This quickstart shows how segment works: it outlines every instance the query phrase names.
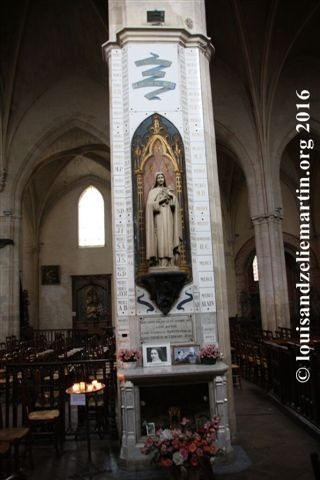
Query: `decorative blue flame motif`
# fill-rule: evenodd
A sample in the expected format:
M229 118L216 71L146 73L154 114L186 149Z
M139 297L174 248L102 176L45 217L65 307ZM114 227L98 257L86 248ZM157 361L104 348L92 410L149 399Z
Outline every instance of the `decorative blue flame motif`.
M185 299L178 304L177 306L177 310L183 310L183 311L185 310L183 306L184 305L189 302L193 300L193 296L192 294L187 292L188 291L185 291L185 295L189 297L188 299Z
M148 312L146 313L151 312L155 310L153 306L150 303L143 300L141 299L143 298L145 294L143 292L143 294L137 297L137 302L142 305L144 305L148 307L147 311Z
M136 61L135 60L135 65L139 67L146 65L157 65L156 67L143 71L142 74L143 77L150 77L143 80L133 83L132 86L135 89L149 87L162 87L158 89L144 95L148 100L162 100L158 95L166 92L175 89L177 83L161 80L158 79L165 77L166 72L162 71L162 70L171 66L172 62L164 59L159 59L159 55L154 53L150 52L151 57Z

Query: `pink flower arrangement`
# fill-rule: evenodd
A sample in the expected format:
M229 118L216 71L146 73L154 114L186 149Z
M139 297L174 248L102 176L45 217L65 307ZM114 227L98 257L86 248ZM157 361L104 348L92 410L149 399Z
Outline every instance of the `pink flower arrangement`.
M118 353L118 359L122 361L123 362L134 362L140 359L141 358L141 354L139 350L133 349L120 349Z
M217 345L206 345L202 347L199 352L199 355L201 359L216 359L220 357L220 353Z
M206 422L202 427L196 428L191 424L190 420L183 418L180 424L180 428L164 429L159 429L154 436L149 436L140 452L144 454L154 453L153 457L153 461L162 467L183 470L201 467L210 469L215 457L221 454L222 450L215 444L219 421L219 417L213 417L211 420Z

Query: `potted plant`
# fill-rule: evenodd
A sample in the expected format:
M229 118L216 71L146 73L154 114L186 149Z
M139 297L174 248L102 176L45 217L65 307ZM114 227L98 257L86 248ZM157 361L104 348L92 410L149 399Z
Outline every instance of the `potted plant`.
M220 353L217 345L210 344L204 346L200 349L199 354L200 360L202 364L215 364L217 359L220 357Z
M152 461L162 467L170 469L174 479L179 480L199 480L202 472L205 479L213 479L212 466L216 456L222 454L222 450L216 445L216 435L219 424L219 418L215 417L205 423L200 427L196 428L187 418L183 418L179 428L161 429L157 430L155 435L148 437L141 451L144 454L153 454Z
M141 354L139 350L135 349L120 349L118 353L118 358L123 364L123 368L134 368L136 365L137 361L141 358Z

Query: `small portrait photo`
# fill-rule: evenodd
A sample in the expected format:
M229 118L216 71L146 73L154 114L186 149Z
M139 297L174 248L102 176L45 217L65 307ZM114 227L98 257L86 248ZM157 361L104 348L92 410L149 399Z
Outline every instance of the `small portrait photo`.
M177 365L178 364L195 364L200 363L200 359L199 355L200 347L199 345L179 345L173 347L173 364Z
M143 344L143 366L167 366L171 365L171 361L170 344L160 344Z
M47 266L41 266L41 281L42 285L51 285L60 284L60 266L56 265L51 265Z
M151 436L155 435L156 431L155 433L155 423L149 422L146 425L146 432L147 436Z

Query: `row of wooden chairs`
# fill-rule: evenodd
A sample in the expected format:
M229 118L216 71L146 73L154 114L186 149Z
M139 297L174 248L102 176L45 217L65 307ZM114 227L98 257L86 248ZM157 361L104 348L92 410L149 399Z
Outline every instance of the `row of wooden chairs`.
M88 399L91 429L101 437L108 431L114 437L116 433L115 410L116 380L114 361L114 356L101 359L52 362L15 364L11 363L6 365L5 380L5 386L0 393L0 400L3 412L0 412L0 460L3 456L3 461L12 459L11 465L19 465L19 454L22 446L28 447L27 452L31 465L32 461L31 447L40 435L50 437L58 455L63 451L63 442L66 435L71 436L77 440L80 429L75 429L71 422L71 412L69 398L65 390L76 382L98 380L106 385L106 389L100 393L93 393ZM78 408L78 420L81 428L81 407ZM11 468L8 473L15 470Z
M18 363L43 361L66 360L71 358L76 359L93 359L104 358L108 352L115 350L115 342L114 337L100 338L96 336L87 338L86 340L72 346L61 337L59 336L51 343L39 342L36 347L33 341L13 342L9 342L8 345L2 343L2 350L0 347L0 377L1 375L1 370L7 363Z
M239 366L241 374L244 378L261 386L267 389L269 376L267 356L265 347L262 343L238 339L233 341L232 350L232 363Z

